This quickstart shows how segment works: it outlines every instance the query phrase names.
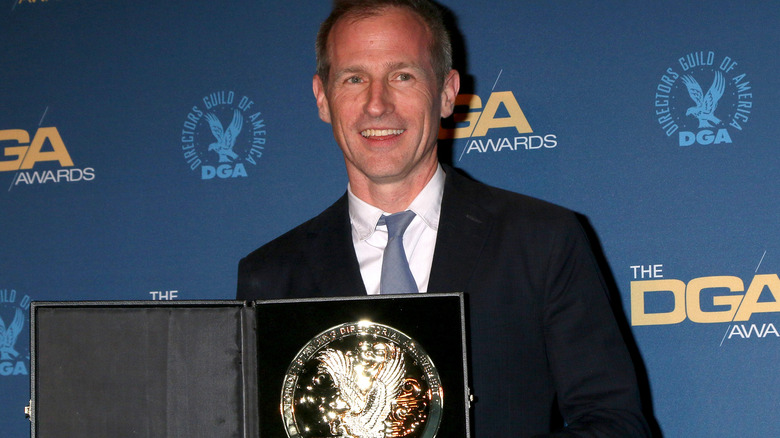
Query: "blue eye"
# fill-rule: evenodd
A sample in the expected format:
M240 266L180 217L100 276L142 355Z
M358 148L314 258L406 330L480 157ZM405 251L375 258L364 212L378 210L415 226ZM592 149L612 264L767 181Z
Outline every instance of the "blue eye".
M407 81L412 79L412 77L410 74L406 73L402 73L398 75L398 79L402 81Z
M357 76L353 76L348 78L347 82L351 84L356 84L361 83L361 79Z

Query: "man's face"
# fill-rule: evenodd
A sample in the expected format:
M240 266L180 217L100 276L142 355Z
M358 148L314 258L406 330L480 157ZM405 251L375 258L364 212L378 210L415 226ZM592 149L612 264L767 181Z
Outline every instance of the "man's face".
M313 85L321 120L332 124L334 136L344 155L351 184L383 184L429 177L437 165L436 145L440 118L451 115L459 83L457 72L451 71L440 91L431 61L429 46L431 35L420 18L405 9L388 8L379 15L358 20L342 19L332 28L328 42L331 65L327 89L319 77L315 76Z

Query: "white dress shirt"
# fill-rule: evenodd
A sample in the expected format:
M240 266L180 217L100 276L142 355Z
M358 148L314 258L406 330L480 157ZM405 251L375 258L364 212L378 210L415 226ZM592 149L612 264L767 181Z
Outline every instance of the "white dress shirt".
M439 164L437 171L429 182L412 202L407 209L413 211L416 215L404 233L403 238L404 250L419 291L423 292L427 291L439 223L445 176L443 169ZM351 220L352 238L363 279L368 295L379 295L382 259L384 250L387 243L388 235L386 225L376 226L380 216L388 213L361 200L353 194L348 184L349 215Z

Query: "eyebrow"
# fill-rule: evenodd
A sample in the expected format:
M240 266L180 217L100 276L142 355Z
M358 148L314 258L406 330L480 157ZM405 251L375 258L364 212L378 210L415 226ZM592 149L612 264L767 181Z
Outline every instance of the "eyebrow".
M383 64L383 68L387 70L410 69L417 71L424 72L424 69L414 64L406 62L390 62ZM366 66L358 64L353 66L347 67L335 73L334 77L341 77L345 75L364 72L368 70Z

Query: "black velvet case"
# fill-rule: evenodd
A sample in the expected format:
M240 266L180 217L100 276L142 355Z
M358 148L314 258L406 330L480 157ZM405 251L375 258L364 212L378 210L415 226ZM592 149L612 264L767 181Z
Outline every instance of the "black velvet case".
M280 407L283 379L295 355L317 334L344 323L366 320L393 327L414 339L426 351L440 376L444 397L438 437L469 437L469 422L464 301L462 294L422 294L348 298L244 302L234 301L34 302L31 308L31 429L33 438L106 437L264 437L286 437Z

